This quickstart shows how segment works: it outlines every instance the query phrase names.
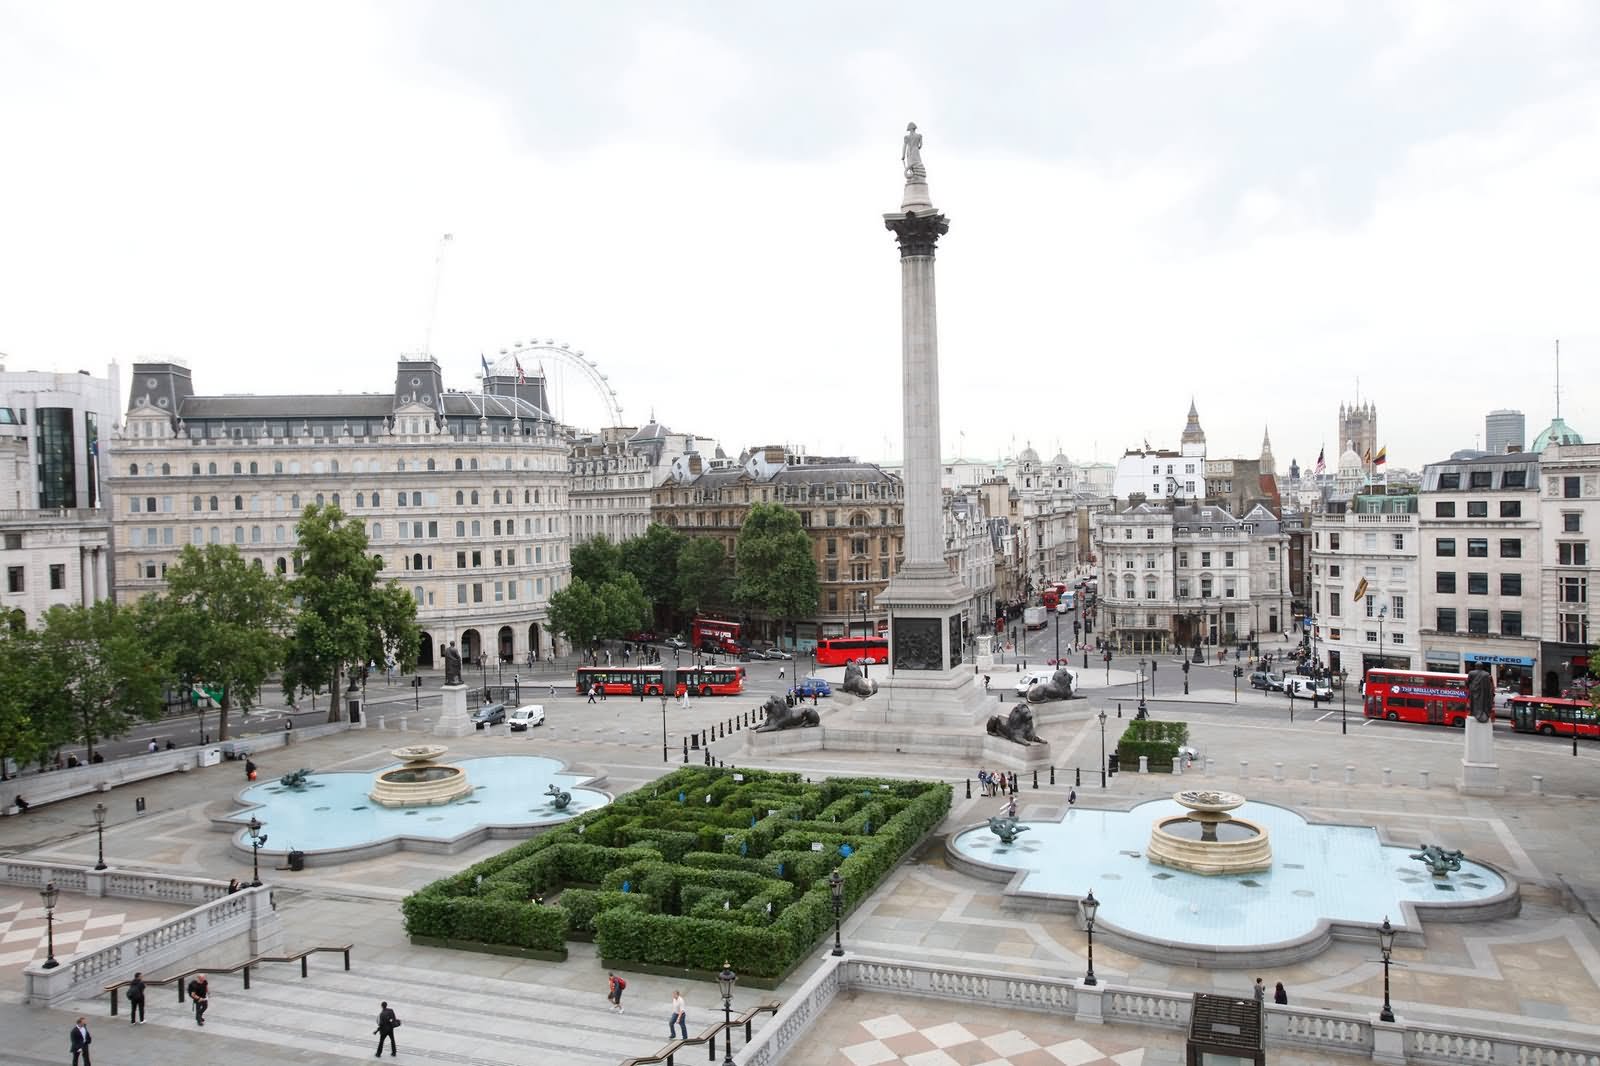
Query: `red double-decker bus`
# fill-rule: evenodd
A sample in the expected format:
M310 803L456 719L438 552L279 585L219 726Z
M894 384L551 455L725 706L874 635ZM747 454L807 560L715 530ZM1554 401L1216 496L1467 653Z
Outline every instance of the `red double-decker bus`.
M586 695L598 684L598 691L607 695L635 695L660 696L665 686L663 667L659 665L647 666L610 666L580 667L576 673L575 692L581 696ZM716 665L701 667L686 667L676 670L676 682L671 695L680 697L685 691L698 696L737 695L744 690L745 668L735 665Z
M1510 715L1514 731L1553 735L1593 737L1600 736L1600 710L1587 701L1567 698L1516 696L1509 701Z
M741 627L739 622L696 617L691 623L691 646L694 650L715 653L740 654L744 649L740 639Z
M888 661L888 637L868 636L853 636L851 637L825 638L818 641L815 652L817 666L831 666L846 665L853 662L884 663Z
M1471 715L1467 687L1467 675L1463 673L1442 673L1380 669L1368 670L1365 686L1364 716L1368 718L1383 718L1388 720L1462 727Z

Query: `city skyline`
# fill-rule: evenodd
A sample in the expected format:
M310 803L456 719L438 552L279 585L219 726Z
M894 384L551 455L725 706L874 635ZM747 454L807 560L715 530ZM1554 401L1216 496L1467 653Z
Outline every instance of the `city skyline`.
M1110 461L1138 446L1174 447L1193 398L1214 456L1254 456L1267 428L1280 469L1336 461L1338 404L1372 400L1390 465L1418 469L1479 441L1489 409L1522 409L1530 440L1555 416L1555 338L1571 383L1600 350L1580 251L1600 234L1600 198L1585 184L1600 162L1600 79L1586 58L1600 41L1600 14L1580 5L1499 13L1173 8L1161 24L1113 9L1029 9L974 27L955 6L780 13L727 7L722 18L633 7L344 7L267 22L203 6L145 10L0 4L0 92L25 105L0 110L0 130L21 160L4 178L16 211L0 253L0 348L9 370L76 370L163 356L183 359L218 392L383 391L396 357L430 347L452 388L474 389L480 359L532 336L582 347L616 387L629 425L659 418L737 449L774 442L898 463L898 265L878 215L898 190L899 131L917 120L934 195L953 222L940 256L944 456L1000 459L1030 444L1044 457ZM1579 433L1600 434L1598 401L1567 385L1560 413Z

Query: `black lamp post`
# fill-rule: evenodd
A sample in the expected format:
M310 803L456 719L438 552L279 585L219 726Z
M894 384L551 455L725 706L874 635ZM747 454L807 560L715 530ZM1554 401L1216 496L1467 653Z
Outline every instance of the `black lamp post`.
M1095 898L1091 889L1087 896L1080 903L1080 908L1084 918L1087 932L1087 972L1082 984L1089 986L1097 985L1097 979L1094 972L1093 961L1093 934L1099 903Z
M252 887L259 887L262 883L259 878L259 849L267 843L268 835L262 832L262 823L253 816L246 828L251 842L253 872Z
M48 969L56 968L59 964L54 955L53 944L53 910L56 904L59 891L52 881L48 883L40 893L46 911L47 925L47 958L42 967Z
M1390 964L1396 932L1386 916L1378 932L1378 936L1384 969L1384 1001L1379 1017L1382 1022L1394 1022L1395 1018L1390 999Z
M1101 764L1101 776L1102 788L1106 787L1108 767L1106 756L1106 747L1105 732L1107 716L1103 707L1098 714L1100 728Z
M1347 686L1348 673L1347 669L1341 669L1340 673L1341 681L1341 734L1347 734L1347 696L1346 692Z
M107 814L107 809L103 803L97 803L92 812L95 820L97 833L97 861L94 870L103 870L108 867L104 859L103 838L103 833L105 821Z
M858 590L857 597L863 621L863 638L870 636L870 625L867 614L868 594L865 590ZM868 676L870 660L870 654L864 649L861 658L862 677Z
M837 868L831 872L828 882L835 919L835 944L831 954L836 957L844 955L841 941L840 928L844 898L844 880Z
M1380 633L1378 665L1381 668L1385 667L1386 651L1384 643L1384 627L1388 608L1387 605L1379 606L1378 616L1380 628Z
M724 1036L725 1053L723 1060L724 1066L733 1066L733 1059L731 1051L732 1038L731 1017L731 1000L736 979L736 975L725 960L724 968L718 975L717 980L722 997L725 1017Z
M1139 661L1138 690L1138 703L1137 718L1142 720L1148 717L1145 695L1145 675L1146 661L1142 656Z

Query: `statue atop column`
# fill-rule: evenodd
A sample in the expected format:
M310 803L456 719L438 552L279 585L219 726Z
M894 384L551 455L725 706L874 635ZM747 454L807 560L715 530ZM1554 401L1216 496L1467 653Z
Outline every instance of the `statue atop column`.
M910 182L925 182L927 176L921 155L922 137L915 123L910 122L903 140L902 160L905 178Z

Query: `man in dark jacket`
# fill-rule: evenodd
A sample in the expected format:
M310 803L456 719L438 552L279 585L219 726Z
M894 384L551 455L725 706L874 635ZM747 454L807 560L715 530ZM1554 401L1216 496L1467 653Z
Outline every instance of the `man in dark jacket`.
M82 1066L91 1066L89 1047L92 1041L92 1036L87 1025L86 1017L80 1016L70 1032L70 1048L73 1066L79 1066L80 1058Z
M401 1024L394 1011L383 1000L377 1020L377 1027L374 1031L380 1036L375 1057L380 1057L386 1039L391 1049L391 1057L395 1056L397 1052L394 1036L394 1029Z
M129 1006L130 1024L139 1024L143 1022L145 1017L145 998L146 984L142 978L142 972L136 972L127 989L127 997Z
M195 976L189 983L187 987L187 992L194 1006L196 1024L201 1026L205 1025L203 1016L208 1008L208 984L204 973Z

